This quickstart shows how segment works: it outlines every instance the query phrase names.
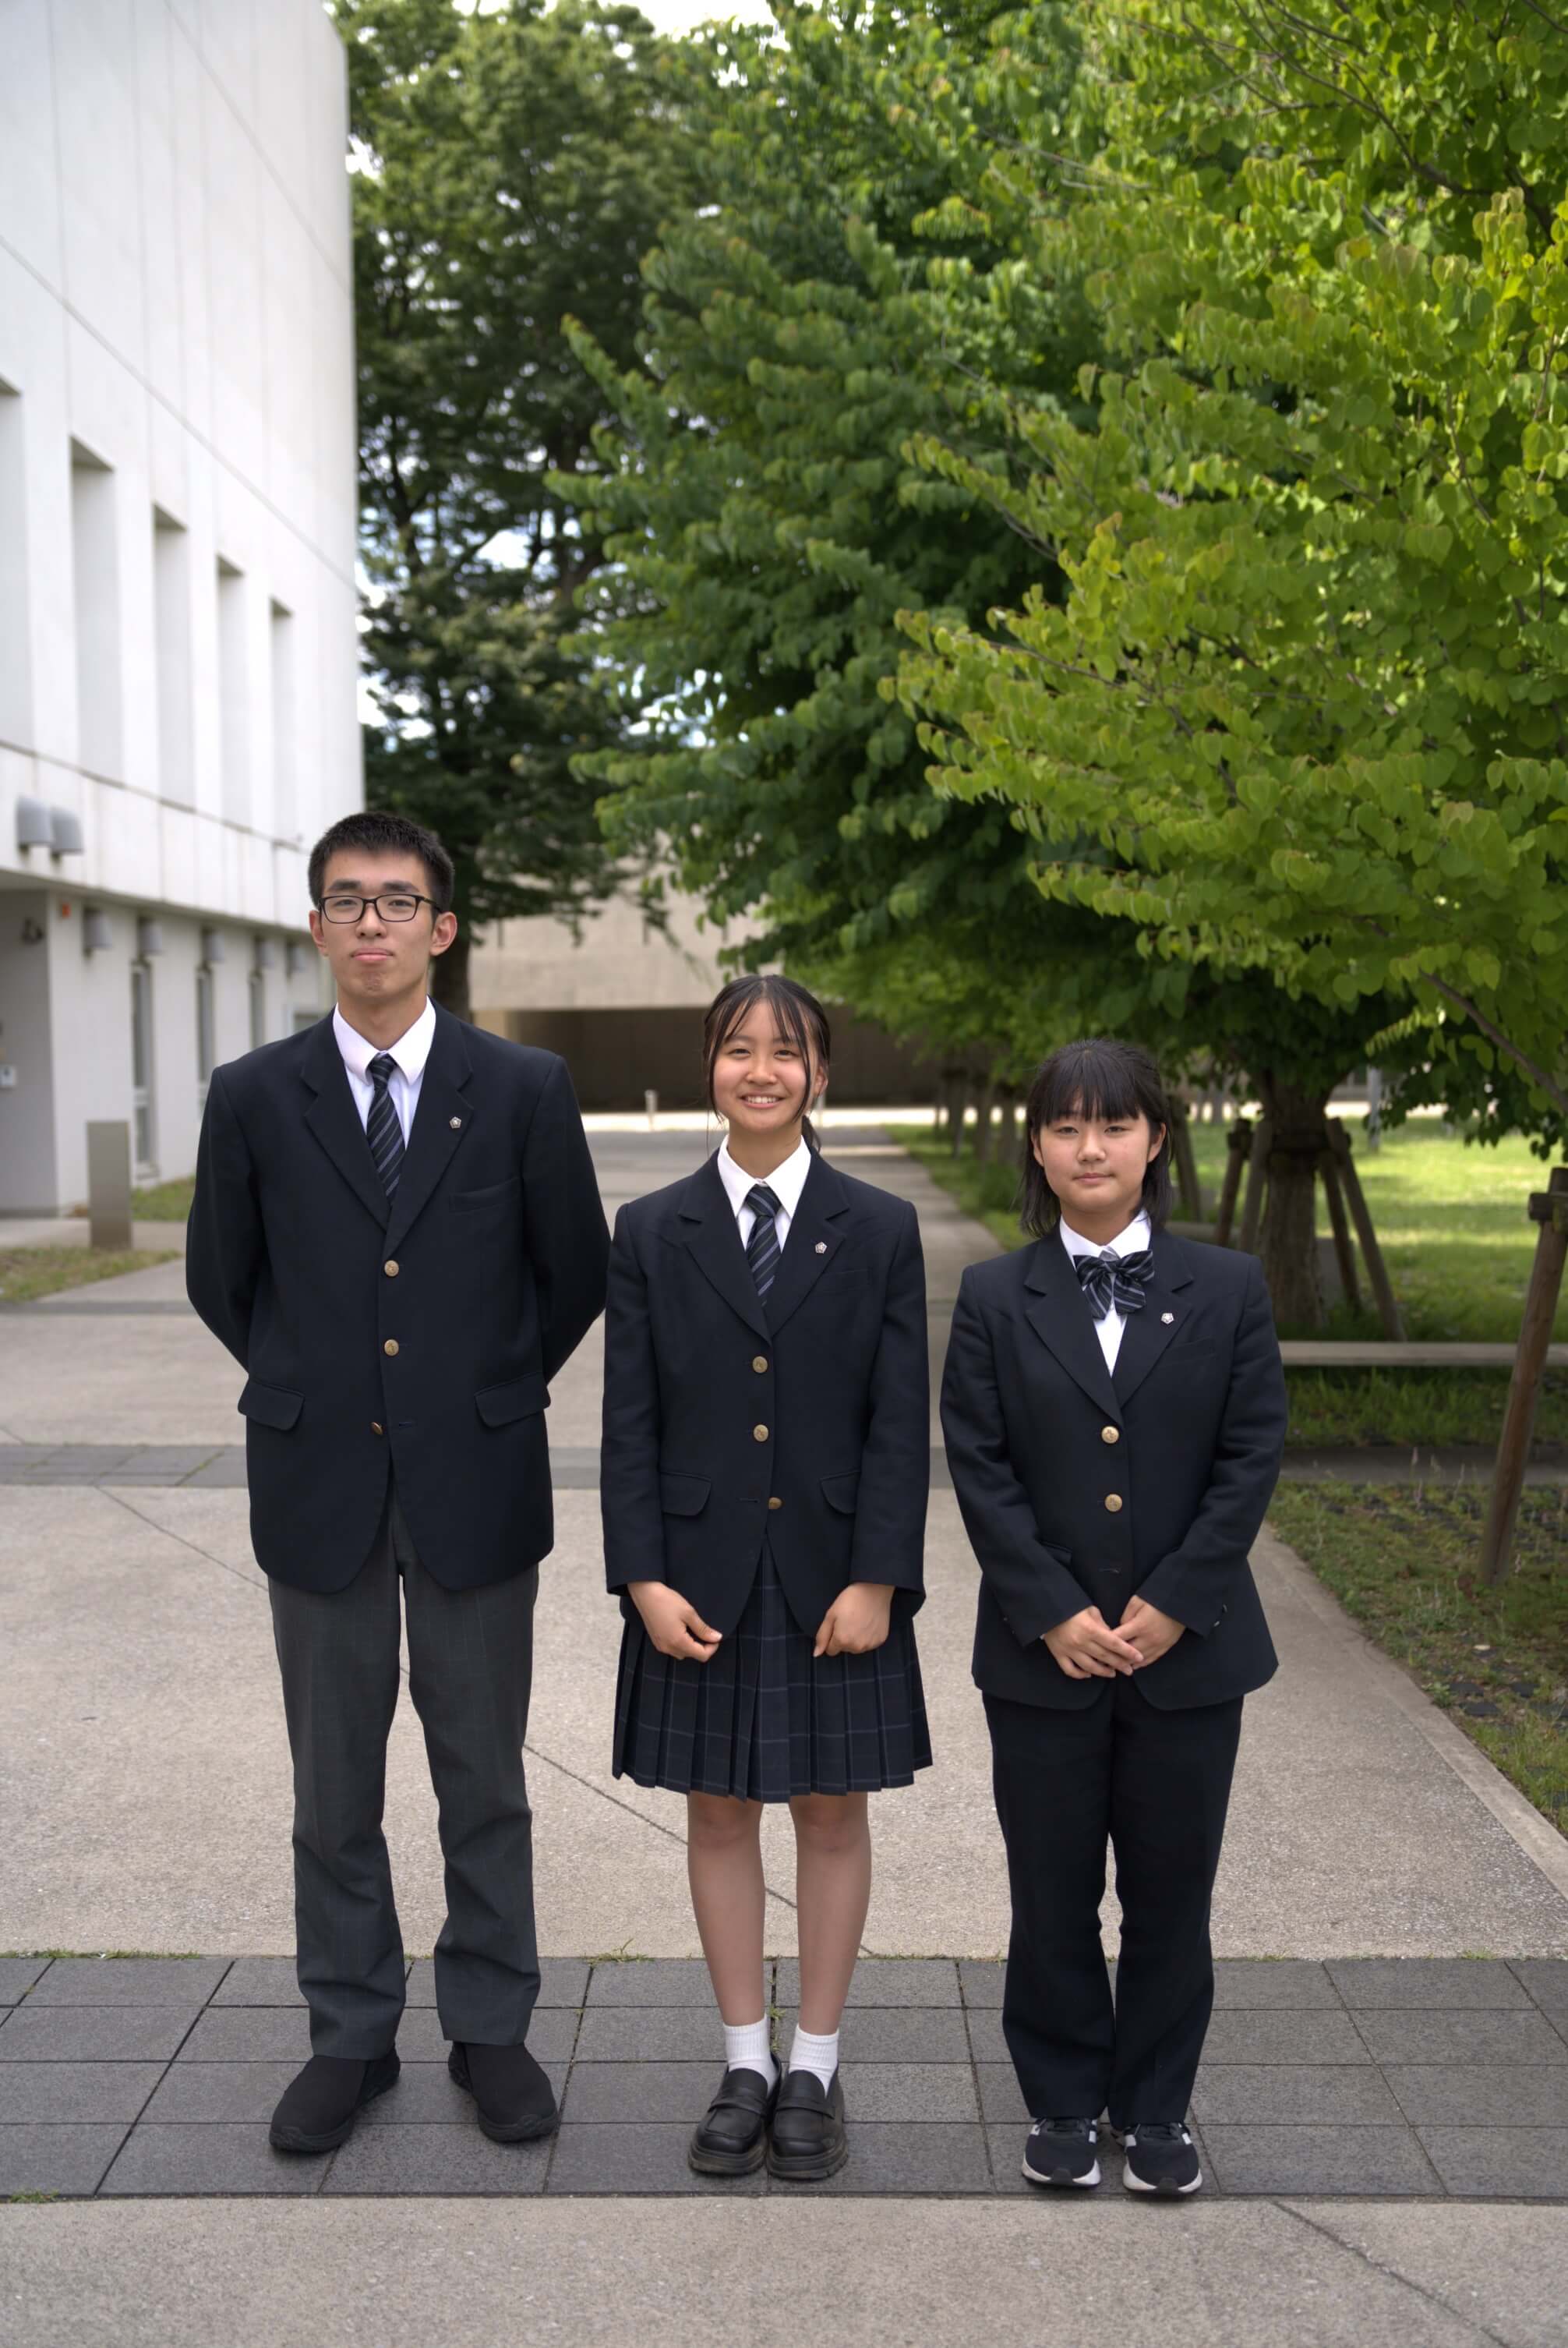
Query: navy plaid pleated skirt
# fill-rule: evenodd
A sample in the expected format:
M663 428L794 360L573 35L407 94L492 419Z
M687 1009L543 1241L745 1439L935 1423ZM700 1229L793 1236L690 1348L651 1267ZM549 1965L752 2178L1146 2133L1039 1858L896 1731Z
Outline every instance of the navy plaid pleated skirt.
M800 1629L790 1611L770 1549L766 1544L741 1622L707 1663L664 1657L652 1646L639 1617L625 1624L620 1662L612 1771L641 1785L772 1803L811 1793L839 1795L911 1784L915 1770L930 1766L932 1757L913 1622L896 1606L888 1638L880 1648L865 1654L814 1658L815 1632Z

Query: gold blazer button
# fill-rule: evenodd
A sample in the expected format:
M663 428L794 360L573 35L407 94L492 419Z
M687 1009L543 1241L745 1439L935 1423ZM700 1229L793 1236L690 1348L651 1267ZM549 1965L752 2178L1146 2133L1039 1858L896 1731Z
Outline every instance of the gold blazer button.
M759 1443L766 1442L769 1438L769 1429L765 1425L758 1424L753 1428L753 1439Z
M753 1358L752 1366L754 1372L758 1374L764 1374L769 1369L769 1363L767 1357L760 1355Z
M401 1268L395 1260L387 1260L384 1265L384 1273L388 1277L397 1277Z
M400 1351L398 1341L389 1338L384 1343L384 1353L390 1356L396 1356Z
M1112 1445L1120 1440L1120 1430L1112 1425L1108 1425L1102 1427L1101 1434L1102 1442Z
M1112 1513L1120 1512L1123 1506L1122 1497L1118 1494L1112 1493L1106 1497L1104 1504L1106 1509Z
M781 1498L776 1497L770 1497L767 1502L767 1506L770 1510L777 1510L782 1509L783 1503Z

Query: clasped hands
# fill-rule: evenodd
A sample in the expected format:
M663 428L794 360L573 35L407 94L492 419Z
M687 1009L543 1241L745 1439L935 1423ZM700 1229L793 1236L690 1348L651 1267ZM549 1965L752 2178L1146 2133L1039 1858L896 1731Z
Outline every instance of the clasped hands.
M723 1636L707 1625L694 1607L681 1593L661 1581L645 1581L627 1584L654 1648L668 1657L705 1662L716 1652ZM893 1586L855 1582L842 1591L826 1611L815 1639L814 1658L870 1652L883 1645L888 1635Z
M1072 1679L1126 1675L1159 1659L1177 1643L1186 1626L1134 1594L1127 1602L1117 1629L1107 1625L1099 1608L1092 1605L1058 1623L1043 1634L1043 1641L1066 1675Z

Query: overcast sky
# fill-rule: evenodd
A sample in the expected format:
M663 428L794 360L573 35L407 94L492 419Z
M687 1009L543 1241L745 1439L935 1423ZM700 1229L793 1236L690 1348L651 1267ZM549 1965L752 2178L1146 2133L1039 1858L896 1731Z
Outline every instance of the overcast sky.
M683 32L698 23L715 18L733 18L753 22L768 22L770 13L764 0L635 0L641 11L661 32L672 33Z

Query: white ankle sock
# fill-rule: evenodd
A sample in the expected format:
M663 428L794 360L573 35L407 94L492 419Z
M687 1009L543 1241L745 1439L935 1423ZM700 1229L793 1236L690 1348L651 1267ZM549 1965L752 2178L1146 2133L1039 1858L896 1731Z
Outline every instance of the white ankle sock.
M813 2073L825 2089L830 2085L838 2064L839 2032L820 2035L808 2033L796 2024L786 2066L788 2072L804 2070Z
M759 2074L771 2088L777 2075L777 2067L771 2050L769 2021L765 2013L755 2023L741 2025L723 2024L726 2070L743 2068Z

